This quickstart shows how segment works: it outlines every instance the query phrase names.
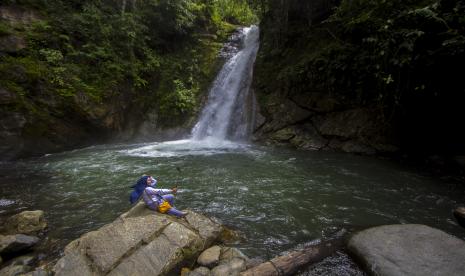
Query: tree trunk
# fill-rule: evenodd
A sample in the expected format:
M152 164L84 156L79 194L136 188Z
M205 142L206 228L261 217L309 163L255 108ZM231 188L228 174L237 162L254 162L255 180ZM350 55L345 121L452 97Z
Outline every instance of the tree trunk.
M331 240L317 245L306 247L305 249L294 251L286 255L277 257L271 260L249 269L239 274L242 276L274 276L293 275L300 269L310 264L318 262L327 257L333 254L336 250L341 248L343 244L343 238Z

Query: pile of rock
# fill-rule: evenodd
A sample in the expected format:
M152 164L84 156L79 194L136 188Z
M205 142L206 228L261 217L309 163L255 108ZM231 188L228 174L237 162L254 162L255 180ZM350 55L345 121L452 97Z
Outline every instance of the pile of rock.
M238 275L242 276L265 275L294 275L301 269L310 264L318 262L344 247L345 241L344 235L339 235L332 239L281 255L267 261L250 259L238 249L221 245L221 240L225 236L225 228L217 222L207 217L192 211L182 219L152 211L146 208L142 202L112 222L69 243L64 251L63 257L57 261L51 273L39 267L32 271L37 259L34 255L27 254L39 241L37 235L41 235L47 226L42 211L26 211L8 219L3 230L4 235L0 235L0 264L4 261L4 266L0 271L0 275L14 275L47 276L52 274L69 276L128 275L168 275L203 276ZM349 252L370 274L385 275L462 275L465 270L465 241L424 225L408 225L388 225L371 228L354 234L346 244Z
M36 275L48 275L48 273L42 269L39 268L32 272L33 266L37 261L37 257L32 251L34 247L40 240L38 236L42 236L47 227L47 223L44 217L44 212L39 210L34 211L25 211L15 215L7 219L0 235L0 264L4 265L0 271L0 275L16 275L28 273Z
M199 254L217 240L221 235L223 227L218 223L209 218L190 210L186 217L182 219L152 211L146 208L144 203L140 203L111 223L95 231L90 232L73 241L66 246L63 257L57 262L53 269L56 275L76 276L95 275L162 275L179 273L181 268L193 263Z
M224 246L215 245L202 252L197 259L197 267L192 270L185 268L182 274L184 276L207 276L238 275L254 264L249 258L238 249Z

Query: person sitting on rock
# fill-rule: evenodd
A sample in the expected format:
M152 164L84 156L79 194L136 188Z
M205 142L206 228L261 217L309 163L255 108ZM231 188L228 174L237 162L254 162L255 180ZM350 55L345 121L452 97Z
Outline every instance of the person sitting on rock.
M177 188L167 189L155 189L156 183L153 178L150 177L146 179L146 187L142 195L144 201L149 208L153 210L158 211L161 213L165 213L179 217L183 217L187 215L187 212L183 212L178 210L174 207L174 196L177 192Z
M141 197L143 192L146 187L148 182L152 183L152 185L156 185L157 180L148 175L144 175L130 188L134 188L130 195L130 203L133 204L137 202Z

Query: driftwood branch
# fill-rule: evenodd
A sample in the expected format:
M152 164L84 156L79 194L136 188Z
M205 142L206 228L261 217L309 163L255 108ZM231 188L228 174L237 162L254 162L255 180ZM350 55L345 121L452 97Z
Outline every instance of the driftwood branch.
M293 275L300 269L313 263L316 263L333 254L336 250L341 248L343 243L341 239L336 239L328 241L319 244L307 247L301 250L294 251L286 255L273 258L272 260L262 263L245 271L240 274L242 276L274 276Z

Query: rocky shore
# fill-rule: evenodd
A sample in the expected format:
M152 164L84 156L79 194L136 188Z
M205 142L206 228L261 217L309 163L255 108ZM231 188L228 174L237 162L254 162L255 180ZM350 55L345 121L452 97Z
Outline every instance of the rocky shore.
M276 257L267 261L256 258L250 258L236 248L227 246L226 243L232 232L213 219L192 211L184 218L178 218L151 211L141 202L112 222L95 231L87 233L67 245L62 256L56 263L40 265L33 249L44 236L47 225L42 211L25 211L12 217L7 220L0 236L0 275L17 276L80 275L176 275L191 276L254 275L296 275L308 266L319 262L339 251L346 251L369 275L462 275L465 270L465 242L461 239L425 225L406 224L402 225L387 225L370 228L353 234L348 238L342 234L333 239L320 242Z
M44 217L44 212L39 210L34 211L25 211L8 218L2 228L0 236L0 275L10 276L23 275L46 276L50 274L42 267L38 266L39 256L32 251L41 242L47 228L47 223Z
M151 211L141 202L111 223L95 231L90 232L73 241L66 246L63 257L59 259L53 268L54 275L180 275L189 276L210 275L214 276L231 275L273 275L282 271L287 275L292 275L300 268L312 262L318 261L329 255L339 248L339 244L333 241L292 252L275 258L269 261L265 261L248 257L239 250L224 245L225 237L230 235L229 230L214 220L190 210L187 216L181 219Z

